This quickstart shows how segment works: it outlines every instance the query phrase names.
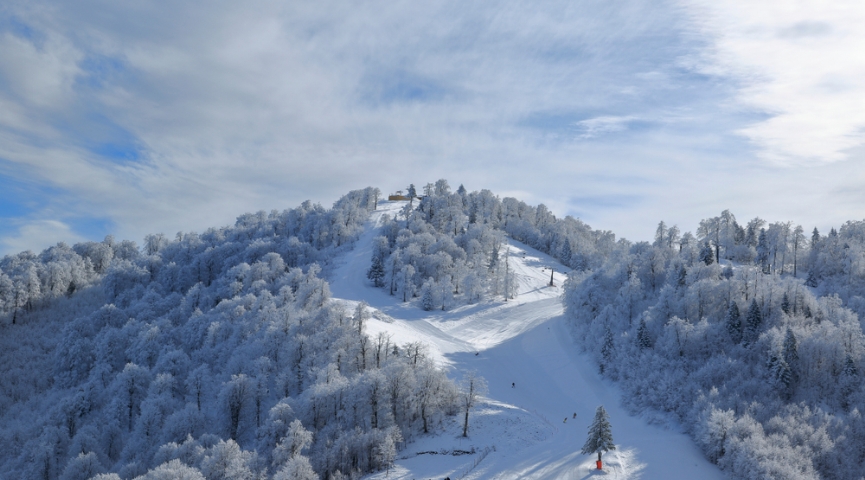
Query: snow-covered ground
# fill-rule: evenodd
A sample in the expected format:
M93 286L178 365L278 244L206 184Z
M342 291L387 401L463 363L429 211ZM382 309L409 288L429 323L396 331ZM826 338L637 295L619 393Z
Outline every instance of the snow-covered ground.
M721 479L724 474L705 459L690 439L675 429L650 425L640 418L630 416L620 405L620 390L599 376L592 360L579 352L564 321L560 295L565 276L560 265L550 257L517 242L510 241L510 261L520 284L519 297L508 302L494 301L443 311L425 312L415 305L403 304L382 289L373 288L365 276L370 263L372 242L383 214L396 215L406 202L383 202L372 216L367 230L334 273L330 283L333 296L353 307L360 299L368 302L374 311L366 333L373 335L386 330L398 344L419 340L429 345L433 357L449 370L449 376L458 380L465 371L476 370L489 384L489 394L470 414L469 438L462 438L461 416L447 425L444 433L416 438L401 455L390 473L381 472L367 478L422 479L539 478L581 479L599 475L612 479ZM596 456L579 454L596 407L603 404L609 414L617 450L604 454L604 470L595 469ZM549 286L551 267L554 271L554 287Z

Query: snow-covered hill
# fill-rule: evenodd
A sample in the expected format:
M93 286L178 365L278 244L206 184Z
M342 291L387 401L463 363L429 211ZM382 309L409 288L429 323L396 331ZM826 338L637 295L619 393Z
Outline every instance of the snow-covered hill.
M330 284L334 297L352 307L364 300L375 310L366 328L371 337L385 331L398 343L420 341L429 345L434 358L450 369L449 375L458 380L465 371L475 370L489 383L489 395L471 413L468 439L461 436L462 427L457 418L440 434L417 438L402 453L393 470L368 477L375 478L585 478L600 474L613 479L701 479L724 478L720 470L706 460L690 439L673 426L659 427L629 415L620 405L620 390L599 376L590 359L579 352L564 321L560 297L565 269L550 257L512 240L509 259L519 281L519 295L514 300L485 302L444 311L427 312L388 295L386 291L372 287L366 277L372 251L372 244L383 214L396 215L405 202L383 202L370 218L367 229L333 274ZM579 454L595 409L602 404L610 415L617 450L604 455L604 471L596 471L593 456ZM552 268L555 286L548 286Z

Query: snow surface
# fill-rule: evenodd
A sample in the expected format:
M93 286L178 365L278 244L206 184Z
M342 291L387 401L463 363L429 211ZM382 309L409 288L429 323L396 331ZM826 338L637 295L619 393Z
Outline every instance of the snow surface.
M420 340L429 345L431 354L457 381L465 371L474 370L488 382L489 393L470 414L468 439L462 437L462 415L449 421L444 432L418 437L404 449L391 472L381 472L365 477L371 479L479 479L484 478L507 479L539 478L582 479L598 476L611 479L721 479L725 475L705 458L691 440L674 426L665 428L628 414L619 403L621 392L610 382L600 377L592 360L578 349L566 324L560 299L564 268L547 255L510 239L510 261L520 285L518 298L508 301L490 301L443 311L425 312L415 304L404 304L383 289L374 288L365 276L370 264L373 238L377 235L383 213L395 216L406 202L381 202L356 246L341 262L329 283L334 297L353 309L361 299L370 304L373 318L367 323L367 334L374 336L385 330L397 344ZM603 471L595 468L596 455L579 454L597 406L603 405L609 414L617 450L603 454ZM555 269L553 287L549 286L551 268Z

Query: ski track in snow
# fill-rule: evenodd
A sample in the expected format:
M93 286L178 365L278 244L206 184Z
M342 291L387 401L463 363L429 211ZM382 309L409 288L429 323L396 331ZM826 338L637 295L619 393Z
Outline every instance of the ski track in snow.
M414 304L403 303L383 289L374 288L365 276L370 263L373 238L378 235L382 214L396 215L406 202L381 202L353 250L342 258L329 282L333 297L351 309L361 300L369 302L373 317L367 324L367 333L373 336L385 330L397 344L420 340L429 346L432 357L449 371L449 377L459 379L466 370L476 370L489 384L489 395L470 413L469 438L462 438L461 417L448 420L442 433L414 438L388 473L381 472L365 477L371 479L487 479L592 479L724 479L721 470L707 461L690 439L675 427L662 428L630 415L620 405L621 393L615 385L600 377L592 360L580 352L565 322L560 297L564 280L563 267L547 255L510 239L510 261L520 285L517 299L488 301L444 311L425 312ZM603 454L603 471L595 468L596 455L579 454L596 408L602 404L609 413L617 450ZM430 454L417 452L450 452L475 448L475 455ZM549 286L551 268L555 268L553 287Z

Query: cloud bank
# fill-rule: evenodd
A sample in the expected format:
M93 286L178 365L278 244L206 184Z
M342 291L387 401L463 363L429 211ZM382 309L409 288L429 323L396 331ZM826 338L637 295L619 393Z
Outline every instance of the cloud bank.
M327 204L348 190L373 185L389 191L442 178L548 206L559 216L571 214L630 238L649 238L660 219L691 229L699 219L730 208L742 215L762 203L759 215L813 221L803 203L833 201L840 219L850 217L845 198L853 199L856 183L846 168L861 142L862 114L854 110L859 84L849 49L862 35L853 29L857 12L809 16L811 11L773 15L770 10L726 4L628 1L455 2L313 2L214 2L205 8L196 2L43 2L10 1L0 17L0 253L43 248L60 240L99 239L106 234L139 240L147 233L198 230L229 223L242 212L292 207L307 199ZM826 164L821 193L807 193L808 168ZM785 202L775 200L790 191L806 193Z

